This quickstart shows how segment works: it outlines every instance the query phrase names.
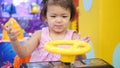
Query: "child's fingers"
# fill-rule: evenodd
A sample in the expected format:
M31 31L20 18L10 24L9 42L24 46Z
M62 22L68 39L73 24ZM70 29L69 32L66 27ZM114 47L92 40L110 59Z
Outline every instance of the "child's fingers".
M89 42L90 40L90 36L86 36L81 39L82 40L86 42Z
M12 32L10 33L12 34L9 34L11 40L16 40L19 35L21 34L20 30L16 30Z
M7 31L8 35L9 35L10 39L15 39L21 34L20 30L14 30L11 24L9 24L6 26L5 26L2 24L1 23L2 28Z
M19 30L15 32L17 33L14 35L16 39L21 33Z
M2 24L1 23L2 28L7 31L8 34L10 34L12 30L14 30L12 26L11 25L10 23L8 26L6 26Z
M2 23L1 26L4 30L8 31L7 28L8 27L5 27Z
M20 36L21 33L19 32L20 33L16 33L16 37Z
M16 36L19 36L21 34L20 30L16 30L15 32Z
M10 33L11 36L17 34L15 33L20 33L20 30L11 30Z
M1 24L2 28L8 32L9 30L8 31L9 26L4 26L6 25Z
M76 32L75 32L73 36L74 41L75 40L79 40L80 38L80 33Z

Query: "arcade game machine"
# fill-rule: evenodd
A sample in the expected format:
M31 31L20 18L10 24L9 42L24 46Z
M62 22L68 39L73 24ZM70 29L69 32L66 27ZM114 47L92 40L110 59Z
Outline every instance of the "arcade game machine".
M46 61L42 62L28 62L21 64L20 68L114 68L114 67L105 61L101 59L97 58L94 58L82 60L75 60L75 56L78 55L83 54L90 51L91 48L90 45L84 42L75 40L67 41L68 40L64 40L60 41L53 41L46 43L45 48L47 50L50 52L60 54L61 56L60 61L48 61L44 62ZM63 45L61 44L66 44L72 46L69 48L57 48L57 45ZM20 38L24 38L22 37L24 36L20 37ZM34 12L32 13L37 13L35 12ZM7 37L6 35L5 37Z
M56 41L51 41L47 43L46 43L44 48L48 51L54 53L59 54L61 55L60 60L61 61L52 61L36 62L30 62L24 63L19 67L22 68L114 68L114 67L105 61L101 59L97 58L94 58L82 60L75 60L75 56L78 55L79 55L89 52L91 49L90 45L87 43L82 41L72 40L67 41L69 40L58 40ZM58 45L64 45L64 44L72 46L69 48L60 48L56 46Z

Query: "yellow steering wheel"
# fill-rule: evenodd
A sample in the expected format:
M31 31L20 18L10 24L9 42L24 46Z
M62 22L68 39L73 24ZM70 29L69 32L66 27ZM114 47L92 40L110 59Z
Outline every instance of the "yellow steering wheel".
M58 54L62 55L61 56L60 60L63 62L73 62L75 60L75 56L77 55L81 55L86 53L90 51L91 50L91 46L87 43L83 41L75 40L58 40L54 41L51 41L46 43L44 47L47 51ZM59 45L69 45L70 47L69 48L65 48L57 47Z

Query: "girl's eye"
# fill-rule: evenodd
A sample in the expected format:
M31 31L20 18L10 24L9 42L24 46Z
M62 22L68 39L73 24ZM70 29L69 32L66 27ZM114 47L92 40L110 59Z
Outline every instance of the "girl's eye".
M63 16L61 17L66 18L68 16Z
M57 16L50 16L54 18Z

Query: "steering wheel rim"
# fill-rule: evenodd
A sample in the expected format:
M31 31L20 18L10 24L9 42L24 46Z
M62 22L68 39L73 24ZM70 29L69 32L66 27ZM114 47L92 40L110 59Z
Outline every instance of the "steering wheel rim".
M54 40L56 41L51 41L46 43L44 47L47 51L58 54L60 54L62 58L61 57L61 61L65 62L69 62L74 61L74 59L76 55L81 55L86 53L90 51L91 50L91 46L87 43L83 41L77 40ZM60 48L56 47L59 45L69 45L72 47L68 48ZM68 60L70 59L65 60L67 59L63 59L65 58L66 55L66 58L72 56L74 57L73 60L69 61ZM63 56L64 56L64 57L63 58Z

